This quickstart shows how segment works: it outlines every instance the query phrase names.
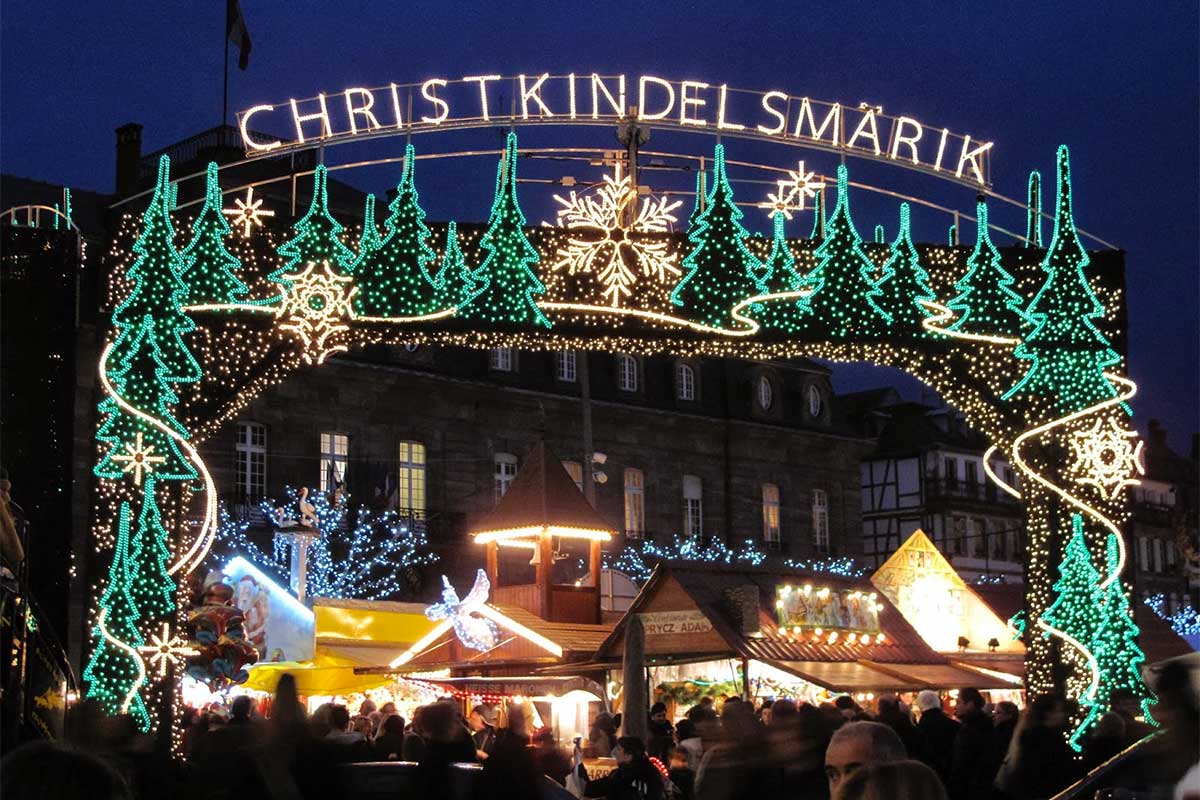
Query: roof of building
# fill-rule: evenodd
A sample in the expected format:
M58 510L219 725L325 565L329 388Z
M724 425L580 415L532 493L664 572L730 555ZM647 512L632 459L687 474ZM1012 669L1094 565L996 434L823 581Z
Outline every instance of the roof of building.
M900 402L887 407L886 412L888 419L879 436L874 456L898 456L916 454L937 446L950 447L970 451L983 452L987 446L986 440L978 433L952 420L945 430L935 422L935 417L942 414L953 415L953 410L946 408L938 408L915 402Z
M3 173L0 177L0 196L3 206L2 210L23 205L43 205L49 207L63 207L64 185ZM86 237L107 237L107 209L112 200L110 195L90 190L71 188L71 213L72 221ZM43 216L42 227L52 227L52 220ZM24 223L24 218L17 221Z
M472 526L472 533L554 526L603 531L611 531L611 527L592 507L564 468L561 462L543 440L535 444L527 454L511 484L492 512L486 515Z

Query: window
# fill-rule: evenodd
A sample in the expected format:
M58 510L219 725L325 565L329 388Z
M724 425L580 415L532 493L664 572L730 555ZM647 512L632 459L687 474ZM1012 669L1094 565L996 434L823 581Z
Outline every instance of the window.
M577 379L577 370L576 351L572 350L564 350L555 352L556 372L556 376L558 380L566 382L575 382Z
M810 385L808 388L808 404L811 417L819 417L823 407L822 394L816 385Z
M694 540L702 540L703 534L702 481L698 476L690 475L683 475L684 536Z
M1156 538L1152 540L1154 562L1152 571L1160 573L1164 571L1164 564L1163 541Z
M944 477L947 486L955 486L958 479L958 463L956 458L948 457L944 459Z
M768 483L762 485L762 501L763 539L769 549L778 549L780 545L780 499L779 486Z
M577 487L582 492L583 490L583 473L582 464L571 461L563 461L562 465Z
M1165 544L1165 552L1166 564L1169 570L1173 572L1176 565L1176 547L1174 542L1168 541Z
M238 422L236 430L236 482L239 495L246 500L257 500L265 496L266 434L265 426L252 422Z
M336 488L338 483L344 482L348 459L348 439L346 435L323 431L320 435L320 468L319 487L322 493L332 492Z
M695 401L695 373L693 367L687 364L679 364L676 369L676 379L677 399L687 401Z
M966 483L972 488L978 485L978 467L976 462L972 461L968 461L965 463L966 473Z
M490 351L490 366L491 370L510 372L514 370L514 354L512 348L495 348Z
M1146 537L1137 537L1137 564L1138 568L1144 571L1149 570L1149 549Z
M812 498L812 522L815 548L821 552L828 552L830 544L829 537L828 502L827 491L814 488Z
M508 453L494 453L495 501L498 502L505 495L517 472L518 459L515 455Z
M618 385L621 390L629 392L634 392L638 391L638 363L636 357L624 354L618 355Z
M399 445L398 488L398 507L402 512L406 511L413 516L423 516L426 509L426 449L422 443L413 441L402 441Z
M761 410L767 411L772 407L773 399L773 388L770 380L767 376L763 375L758 377L756 393L758 404Z
M625 530L627 538L634 539L641 539L644 534L644 476L641 470L627 467L624 471L624 508Z
M1016 478L1013 471L1010 467L1004 467L1004 481L1010 486L1017 489Z

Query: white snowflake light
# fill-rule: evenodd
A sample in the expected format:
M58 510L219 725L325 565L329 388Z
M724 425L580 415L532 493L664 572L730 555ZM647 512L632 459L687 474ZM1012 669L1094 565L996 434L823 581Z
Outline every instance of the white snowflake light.
M789 189L788 181L777 181L778 187L776 194L768 193L766 202L757 204L759 208L770 209L767 217L772 219L781 213L786 220L792 220L792 210L800 210L790 204L793 196Z
M815 197L818 191L822 190L825 185L823 181L815 177L815 171L806 171L804 161L800 160L796 171L788 171L789 179L788 187L789 194L796 202L796 210L804 210L806 199Z
M262 217L275 217L275 211L262 208L264 199L253 200L254 186L249 186L247 192L245 200L234 198L235 208L223 209L222 213L231 217L235 225L243 225L243 237L248 238L253 227L263 227Z
M139 652L147 653L149 662L158 667L158 674L160 678L165 677L169 665L182 663L186 656L198 655L199 651L187 645L185 641L177 636L171 637L168 623L163 622L161 635L150 635L150 644L137 648Z
M139 430L136 434L134 443L124 443L125 453L112 456L112 461L121 462L127 462L122 471L126 473L133 471L135 485L141 486L144 473L153 473L153 465L166 462L165 456L153 456L155 449L153 445L143 443L143 435Z
M1137 440L1137 433L1118 424L1111 416L1103 421L1098 418L1090 429L1073 433L1071 443L1075 458L1073 470L1077 476L1074 480L1080 484L1094 486L1104 500L1114 500L1126 486L1138 485L1140 481L1133 476L1144 472L1140 459L1143 442L1137 441L1136 447L1131 440Z
M555 252L557 259L551 266L555 271L566 268L569 274L595 272L604 288L602 294L612 307L619 307L623 298L630 296L637 279L634 269L640 266L642 277L652 277L659 283L664 283L669 275L678 277L682 272L675 264L676 254L670 252L668 242L644 241L638 234L666 233L677 219L672 213L683 201L670 202L665 198L645 198L633 223L627 226L621 221L628 206L638 200L628 176L621 176L619 166L613 176L604 175L604 183L595 194L581 196L572 191L567 199L557 195L553 198L563 207L557 214L558 225L571 231L566 245Z
M334 335L349 330L347 322L353 317L352 300L358 289L351 286L353 279L335 274L327 260L319 271L315 262L310 262L302 272L284 276L291 284L284 290L281 302L276 311L277 317L287 319L278 329L295 332L304 346L303 358L306 364L321 364L331 353L347 351L347 347L342 344L331 345L329 341Z

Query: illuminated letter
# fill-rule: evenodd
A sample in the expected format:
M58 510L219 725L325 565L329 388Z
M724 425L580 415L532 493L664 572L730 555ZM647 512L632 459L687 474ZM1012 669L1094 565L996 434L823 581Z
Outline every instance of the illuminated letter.
M390 83L390 90L393 102L394 113L397 129L401 128L403 124L403 119L400 106L397 89L397 85L394 83Z
M269 105L258 105L250 109L243 114L240 121L240 129L242 138L244 143L248 149L260 151L269 151L281 146L281 142L277 140L266 143L257 143L250 138L248 128L250 119L254 114L265 111L273 111L275 106Z
M639 84L639 119L648 120L658 120L666 118L672 110L675 99L674 89L668 81L652 76L641 76ZM665 88L669 96L669 101L663 111L652 114L646 113L646 88L648 82L653 82Z
M435 109L440 109L437 116L433 117L426 116L422 116L422 122L438 125L449 117L449 107L447 102L437 97L432 89L436 86L447 86L447 80L435 78L425 81L422 85L422 96L433 103Z
M847 143L846 147L855 147L855 142L860 135L865 135L872 139L874 154L877 156L881 154L881 149L876 124L874 108L869 108L860 122L850 139ZM870 128L869 133L865 134L863 133L869 122Z
M770 105L769 99L776 98L787 100L787 94L777 91L772 91L762 95L762 104L764 109L778 120L778 125L774 128L768 128L762 125L757 125L757 130L762 133L769 135L775 135L783 132L786 124L786 118L784 112L777 110Z
M576 86L575 81L576 77L574 73L570 73L568 76L569 86L569 117L573 120L577 118L576 99Z
M914 119L904 116L896 119L892 131L892 145L889 157L893 159L897 159L899 149L902 144L909 147L911 155L911 162L915 165L919 163L917 144L923 134L923 126ZM915 129L915 133L909 137L904 134L903 126L910 123Z
M968 151L971 141L970 135L965 135L956 173L956 177L962 178L964 164L969 161L977 180L981 185L986 182L980 163L977 159L993 146L993 142L988 142Z
M355 117L358 113L364 115L367 121L366 128L368 132L382 127L371 110L375 101L373 94L365 88L350 88L344 90L344 94L352 135L358 133ZM352 93L358 93L366 98L367 102L361 107L354 107L352 99Z
M718 129L740 130L744 130L745 126L741 124L725 122L726 114L727 85L723 83L720 87L718 119L717 124Z
M941 165L948 136L948 129L943 128L940 139L937 156L934 166L935 171L940 171Z
M529 115L528 110L528 102L531 98L541 109L540 113L548 117L555 116L545 104L539 94L540 88L544 81L549 77L549 73L543 73L536 81L530 89L526 90L526 75L522 74L518 75L521 95L522 115L522 119L528 119Z
M624 75L619 75L618 94L618 99L615 99L598 74L592 73L591 77L593 106L592 111L592 119L599 119L598 100L599 92L602 92L618 117L623 118L625 113L626 93L626 79Z
M814 141L820 141L826 129L832 122L832 129L830 133L830 143L836 146L840 145L841 105L834 103L818 129L816 125L812 105L810 99L806 97L801 99L801 106L795 129L794 136L798 138L802 135L802 127L806 118L810 129L810 138Z
M705 126L707 122L698 118L691 118L687 116L688 108L689 105L701 106L705 105L705 101L697 98L692 98L688 96L689 89L700 89L710 87L707 83L692 81L681 81L680 98L680 125L686 125Z
M482 120L487 121L490 119L488 107L488 102L486 94L486 82L500 80L501 76L497 74L489 74L491 75L467 76L463 77L463 81L477 81L479 85L482 115Z
M321 111L312 114L300 116L295 99L290 100L297 133L297 139L300 144L306 142L303 132L302 123L316 119L321 119L323 131L322 136L332 136L332 132L324 93L318 95Z

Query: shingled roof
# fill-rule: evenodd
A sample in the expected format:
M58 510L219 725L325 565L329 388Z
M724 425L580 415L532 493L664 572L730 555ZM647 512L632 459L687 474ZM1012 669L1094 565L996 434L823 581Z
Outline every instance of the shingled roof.
M593 509L557 457L543 441L539 441L528 452L510 486L493 511L473 526L472 534L496 531L556 526L612 533L612 527Z

